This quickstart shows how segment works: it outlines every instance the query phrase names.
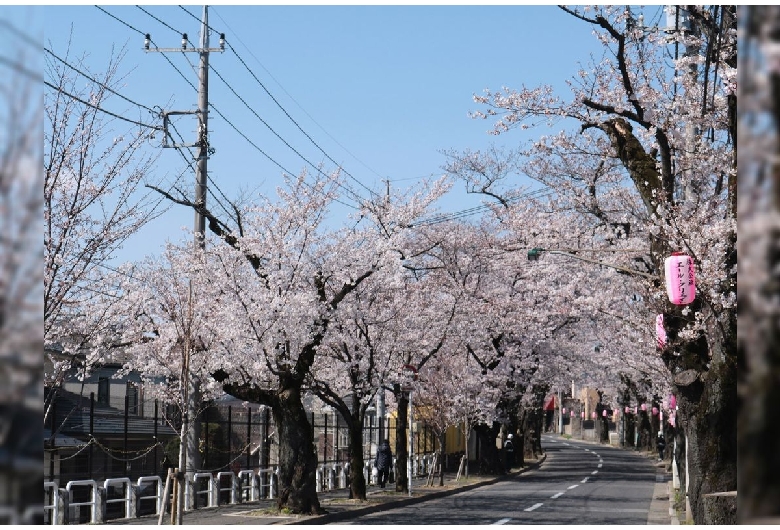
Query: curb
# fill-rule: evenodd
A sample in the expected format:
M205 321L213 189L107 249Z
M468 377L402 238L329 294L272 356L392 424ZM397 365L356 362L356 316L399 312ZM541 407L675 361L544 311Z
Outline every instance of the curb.
M527 467L509 474L498 476L492 479L447 490L432 492L421 496L380 503L369 506L315 516L310 516L294 521L288 522L283 524L292 525L327 524L392 509L404 507L429 500L436 499L463 492L499 482L516 476L539 467L546 459L547 454L545 452L537 462Z

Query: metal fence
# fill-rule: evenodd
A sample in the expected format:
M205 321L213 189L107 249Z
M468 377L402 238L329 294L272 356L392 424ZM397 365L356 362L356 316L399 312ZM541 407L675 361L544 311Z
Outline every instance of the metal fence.
M141 477L158 476L164 479L168 469L178 463L180 419L176 411L154 402L146 403L135 409L125 401L124 410L99 408L93 395L82 404L63 404L53 415L47 428L58 436L51 436L45 447L44 480L63 484L76 480L104 481L108 479L127 478L134 481ZM200 415L201 429L199 440L200 471L213 473L265 469L278 465L278 434L269 408L260 406L223 405L207 407ZM319 465L342 466L350 461L349 435L345 420L334 412L308 413ZM372 463L379 443L388 438L395 449L396 420L368 415L364 423L361 449L366 463ZM418 423L414 431L414 453L433 453L439 448L432 430Z

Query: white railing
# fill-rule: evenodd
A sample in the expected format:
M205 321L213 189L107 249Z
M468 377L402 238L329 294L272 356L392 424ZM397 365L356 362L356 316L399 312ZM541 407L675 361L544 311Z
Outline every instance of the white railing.
M132 503L132 496L131 498L132 490L130 478L110 478L105 480L103 486L106 493L106 497L105 501L106 505L116 503L123 502L125 505L125 514L124 518L130 518L135 515ZM116 485L123 485L124 494L124 498L108 498L109 494L109 487Z
M258 488L255 487L256 481L256 476L253 470L241 470L238 474L238 483L239 481L238 489L241 502L249 502L258 500ZM248 481L248 485L244 483Z
M216 506L216 502L214 502L214 480L212 474L207 472L205 473L194 473L192 482L193 490L193 505L197 507L197 499L198 495L207 494L207 499L205 507L211 507ZM202 481L205 479L208 485L206 489L198 489L198 483Z
M140 501L156 499L156 516L163 510L165 493L162 479L158 476L139 477L134 485L129 478L107 478L100 487L95 480L78 480L68 482L64 490L60 490L56 481L44 481L44 492L47 504L38 510L50 524L80 524L77 513L81 507L88 506L90 510L89 523L94 524L105 524L107 504L125 503L124 518L140 517ZM219 472L215 476L207 472L193 473L191 481L186 481L185 498L192 500L193 509L218 506L221 494L227 491L231 492L230 500L232 504L274 499L278 494L278 466L255 470L241 470L236 474L232 472ZM342 489L348 487L348 465L330 464L317 467L317 491ZM414 455L412 468L415 476L424 475L430 469L432 455ZM18 513L3 509L0 513L0 522L19 525L22 521ZM90 487L89 501L73 502L74 488ZM366 461L363 470L367 485L377 483L373 473L373 462ZM123 485L124 495L120 498L110 498L108 492L115 485ZM151 484L156 485L154 495L141 495L142 491ZM206 503L199 507L196 498L202 495L207 495ZM222 480L230 478L230 486L222 486ZM62 506L68 506L68 510L61 514ZM205 489L198 488L206 481ZM102 497L100 491L106 492Z
M221 496L222 492L230 492L230 504L237 504L237 498L236 477L233 472L218 472L216 478L216 487L217 504L221 504ZM222 479L227 476L230 480L230 484L227 488L222 486Z
M71 502L69 502L69 512L73 512L75 508L82 506L90 506L91 516L89 521L93 524L98 523L97 517L98 499L98 490L97 483L93 480L77 480L75 481L70 481L66 486L66 490L70 496ZM91 488L91 501L81 502L72 502L73 495L72 491L74 487L81 487L83 486L87 486Z
M60 499L58 483L55 481L44 481L44 499L45 499L43 508L44 512L44 520L47 512L49 512L49 524L58 524L60 513ZM51 498L51 504L46 504L46 499L48 499Z
M276 486L278 479L278 468L268 468L264 469L260 469L257 473L259 482L259 499L271 499L275 498L277 489ZM267 481L263 479L267 477Z
M159 515L162 510L164 495L162 480L159 476L147 476L138 478L137 484L139 495L137 498L139 508L141 500L156 499L156 509L154 515ZM140 493L144 484L152 482L156 483L156 495L151 495L141 496ZM141 509L137 509L136 513L140 512Z

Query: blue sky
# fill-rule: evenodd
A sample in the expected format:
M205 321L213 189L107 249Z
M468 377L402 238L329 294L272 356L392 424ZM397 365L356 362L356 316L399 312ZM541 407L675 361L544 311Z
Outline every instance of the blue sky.
M293 174L322 162L331 170L329 156L369 188L377 189L388 177L394 186L406 187L422 177L441 175L445 158L441 150L483 149L494 143L509 149L528 137L517 131L501 137L488 136L489 122L470 119L468 113L478 108L471 97L482 90L551 84L567 97L565 82L589 59L589 53L601 53L589 27L552 6L497 5L491 6L362 6L354 5L244 6L210 5L209 22L236 50L210 54L211 65L248 104L250 111L212 70L209 80L209 101L269 156L262 154L213 111L209 116L210 143L217 150L209 162L209 174L227 196L234 199L242 189L272 193L279 182L280 165ZM198 95L188 82L197 86L197 54L166 53L179 72L161 54L143 51L143 33L150 33L154 47L179 48L182 31L198 45L202 6L170 6L46 6L44 46L73 64L83 54L92 73L104 69L112 49L127 48L120 68L125 78L120 93L138 103L173 110L195 109ZM176 206L140 233L117 257L122 261L136 259L157 251L166 239L181 240L181 227L192 228L193 213ZM181 156L172 149L164 149L150 181L171 182L185 167ZM460 186L439 204L442 212L454 212L480 205L481 198L465 194ZM155 118L116 97L106 104L107 110L149 123ZM195 120L180 117L176 125L186 141L194 141ZM284 114L285 110L319 146L319 150ZM299 155L278 139L269 127L291 145ZM211 34L211 47L218 47L218 35ZM192 172L186 174L189 186L195 181ZM351 186L368 194L353 181ZM148 149L161 149L152 142Z

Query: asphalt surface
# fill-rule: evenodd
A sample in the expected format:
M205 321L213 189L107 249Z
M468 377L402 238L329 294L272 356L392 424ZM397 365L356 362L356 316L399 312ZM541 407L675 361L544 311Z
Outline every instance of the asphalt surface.
M556 436L544 436L546 459L537 469L471 490L457 493L450 496L414 505L351 518L348 524L366 525L371 524L409 525L414 524L459 525L534 524L621 525L647 525L656 487L666 476L657 473L654 462L635 453L610 447L563 440ZM670 523L667 503L665 524Z
M320 503L329 513L317 516L279 515L272 513L276 501L267 500L186 511L182 522L187 525L370 524L646 524L669 525L676 522L670 511L669 488L671 477L651 455L589 442L566 440L556 435L545 435L542 442L545 452L537 462L528 462L526 467L501 476L474 476L456 481L454 474L445 474L444 486L425 486L422 478L412 483L412 494L397 493L391 488L368 487L367 501L351 501L346 490L318 493ZM104 524L117 525L158 525L158 516L146 516L135 519L112 520ZM170 515L165 515L162 524L170 524Z

